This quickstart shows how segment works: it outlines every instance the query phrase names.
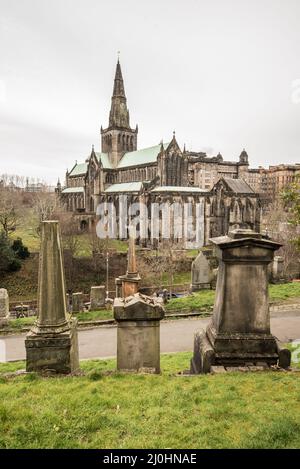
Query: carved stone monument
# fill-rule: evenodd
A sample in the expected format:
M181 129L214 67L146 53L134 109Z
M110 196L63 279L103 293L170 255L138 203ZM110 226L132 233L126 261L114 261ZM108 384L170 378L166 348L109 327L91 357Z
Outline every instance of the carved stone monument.
M104 307L105 307L105 299L106 297L105 286L94 286L92 287L91 288L90 298L91 306L91 311L98 310Z
M229 233L229 235L211 239L212 243L216 246L216 252L219 259L219 267L214 308L212 319L206 330L195 334L194 345L194 355L191 362L191 373L205 373L210 372L212 366L236 367L241 366L264 364L268 366L277 364L284 368L290 366L290 352L286 349L282 349L270 331L270 321L268 295L268 265L273 261L274 253L281 245L265 239L261 235L250 230L242 230L238 229Z
M26 353L26 367L27 371L50 371L67 374L75 371L79 369L78 347L76 321L67 319L66 308L66 300L64 270L59 225L57 221L44 221L42 224L41 245L39 265L38 292L38 316L35 324L27 336L25 341Z
M0 289L0 326L4 326L8 324L9 312L9 298L8 293L6 289Z
M131 227L130 232L128 254L128 259L127 270L126 275L120 276L117 281L122 283L122 297L125 298L133 295L138 292L139 284L141 279L138 273L137 268L136 260L135 243L135 232Z
M201 251L193 262L191 270L191 291L198 291L204 289L211 288L211 283L213 279L213 272L209 260L207 253Z
M114 317L117 323L117 369L125 371L140 371L160 373L160 321L164 316L164 309L160 300L137 293L139 283L141 279L137 271L135 249L135 237L131 231L128 254L128 266L126 275L119 277L116 282L117 293L121 294L121 297L116 297L113 304Z
M160 321L164 316L164 308L156 299L137 293L126 298L116 298L113 307L114 317L117 322L117 369L125 371L134 371L160 373Z

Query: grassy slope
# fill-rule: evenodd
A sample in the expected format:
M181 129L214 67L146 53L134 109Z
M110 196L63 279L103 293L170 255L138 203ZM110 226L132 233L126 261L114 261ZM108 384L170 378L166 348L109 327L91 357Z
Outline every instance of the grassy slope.
M208 307L213 306L214 302L215 291L209 290L203 290L192 295L185 297L171 300L167 305L167 310L186 308L190 310L204 309ZM270 301L283 301L287 299L300 298L300 282L290 283L279 285L270 285L269 289Z
M12 235L13 238L22 238L23 242L28 248L30 252L35 252L39 251L40 245L40 238L38 234L36 229L38 224L37 217L34 213L33 209L27 208L23 208L23 209L18 225L17 229Z
M0 392L0 447L7 448L185 448L300 448L300 376L295 374L279 373L228 374L224 375L185 377L177 377L173 374L189 367L190 353L161 356L163 374L159 376L131 375L117 373L104 374L115 367L115 361L87 361L80 364L87 375L83 377L41 378L33 374L7 379L1 377ZM24 363L0 365L0 372L24 367Z

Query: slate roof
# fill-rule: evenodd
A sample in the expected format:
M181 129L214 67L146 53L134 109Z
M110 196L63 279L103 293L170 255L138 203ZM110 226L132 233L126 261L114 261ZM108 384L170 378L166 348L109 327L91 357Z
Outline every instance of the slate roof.
M74 167L69 175L70 176L76 176L85 175L87 170L87 163L84 163L80 164L76 164L76 166Z
M255 193L253 189L249 186L247 182L242 179L224 178L223 179L224 181L232 192L237 193L246 193L253 194Z
M97 152L96 151L96 156L99 162L101 162L104 169L113 169L113 168L110 161L107 153Z
M120 183L114 184L108 187L105 191L105 193L127 192L140 192L143 183L141 182L131 182L127 183Z
M183 192L200 193L204 193L209 192L209 190L196 187L180 186L157 186L150 192Z
M118 165L118 168L123 168L132 166L136 166L145 164L154 163L157 161L157 157L160 151L161 144L155 146L135 151L129 152L124 154ZM165 150L169 145L169 143L163 144Z
M62 189L62 193L83 193L84 191L84 187L71 187L67 188L63 190Z

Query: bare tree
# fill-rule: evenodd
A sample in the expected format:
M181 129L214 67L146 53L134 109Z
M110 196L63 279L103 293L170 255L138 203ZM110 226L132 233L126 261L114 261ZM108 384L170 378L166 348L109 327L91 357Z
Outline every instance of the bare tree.
M60 208L59 200L55 194L44 192L36 193L34 199L33 208L38 220L38 225L37 229L38 235L40 232L40 225L42 221L54 219L53 218L54 213L58 211Z
M6 237L8 237L10 233L16 230L19 219L18 199L17 194L13 194L4 188L0 192L0 225Z
M300 260L300 254L297 241L299 237L298 227L289 221L290 214L286 209L281 198L273 202L268 211L264 216L263 221L263 227L269 236L276 241L282 244L282 246L277 254L283 257L284 273L288 276L291 271L293 266Z

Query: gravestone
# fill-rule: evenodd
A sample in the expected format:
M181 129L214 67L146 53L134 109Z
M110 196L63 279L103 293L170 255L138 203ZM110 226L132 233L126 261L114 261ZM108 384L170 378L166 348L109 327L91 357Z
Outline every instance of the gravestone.
M164 316L164 309L160 302L151 297L136 293L135 295L125 298L115 298L113 307L114 317L117 323L117 370L132 371L156 373L160 373L160 321Z
M272 281L275 283L284 281L284 261L283 257L279 256L275 256L272 265Z
M38 316L35 324L27 336L25 341L26 353L26 370L38 372L49 371L66 374L74 372L79 369L79 365L77 331L77 324L76 320L68 320L66 310L66 299L64 271L59 223L56 221L42 221L40 257L39 262L38 293Z
M191 291L198 291L202 289L210 288L213 277L213 273L208 257L208 255L201 251L193 262L191 270Z
M6 289L0 289L0 326L3 326L8 324L9 312L9 298L8 293Z
M194 353L191 363L191 373L205 373L210 372L212 366L236 367L252 364L253 366L263 363L268 366L278 364L286 369L290 364L290 351L282 348L270 331L270 320L268 294L268 265L273 261L274 253L281 245L270 240L263 239L261 235L250 230L236 229L227 235L209 240L216 246L217 255L219 259L219 267L214 308L212 319L206 330L196 333L194 341Z
M78 313L83 311L84 309L83 293L82 292L72 293L72 312L74 313Z
M99 310L105 306L105 301L106 295L105 286L92 286L91 289L90 297L91 307L90 305L91 311Z

